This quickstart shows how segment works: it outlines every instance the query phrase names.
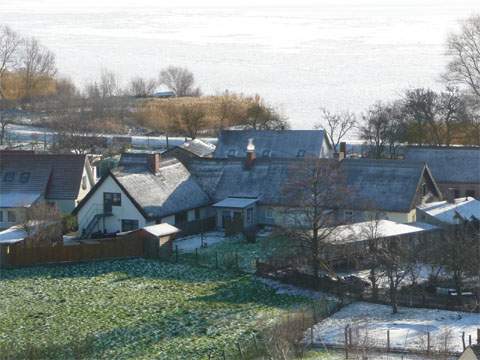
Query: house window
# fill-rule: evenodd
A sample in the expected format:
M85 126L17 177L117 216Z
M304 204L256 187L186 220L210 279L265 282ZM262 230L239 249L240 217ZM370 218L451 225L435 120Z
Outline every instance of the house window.
M271 153L270 150L266 149L264 151L263 149L262 156L265 157L270 157Z
M114 206L121 206L121 193L113 193L105 192L104 195L104 201L109 202L111 202L111 205Z
M13 172L6 172L4 175L3 181L6 182L13 182L13 181L15 177L15 173Z
M235 157L236 152L235 149L230 149L228 152L228 157Z
M182 223L186 223L188 218L188 215L186 211L185 211L175 214L175 225L182 224Z
M476 194L475 190L466 190L466 197L472 197L474 198Z
M427 195L427 185L424 183L422 183L422 195L425 196Z
M16 222L16 215L15 211L7 211L7 221L10 222Z
M22 172L19 177L19 181L22 183L27 183L29 181L30 177L30 172Z
M253 224L253 210L255 209L251 208L248 208L246 214L247 220L247 224Z
M461 194L460 196L460 191L458 189L454 189L454 197L455 199L460 198Z
M299 151L298 149L297 156L299 158L301 158L305 156L305 150L301 149Z
M122 232L125 232L135 230L139 228L139 224L138 220L124 219L123 220L122 218L121 223Z

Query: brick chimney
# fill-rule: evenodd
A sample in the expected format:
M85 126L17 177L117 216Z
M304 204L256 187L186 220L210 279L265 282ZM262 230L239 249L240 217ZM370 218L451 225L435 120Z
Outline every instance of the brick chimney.
M245 164L245 168L247 169L251 169L253 166L256 158L255 147L253 143L253 139L251 138L250 137L247 147Z
M148 166L150 171L154 174L158 173L160 168L160 154L158 153L152 153L154 154L149 154L148 161Z
M447 197L446 199L448 203L454 204L455 202L455 189L453 188L448 188L447 193Z

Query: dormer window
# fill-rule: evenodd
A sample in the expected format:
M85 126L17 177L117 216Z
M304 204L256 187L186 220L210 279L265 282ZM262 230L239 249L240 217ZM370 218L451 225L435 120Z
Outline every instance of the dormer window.
M3 181L6 182L13 182L15 177L15 173L13 172L7 172L4 174Z
M305 150L301 149L299 149L297 153L297 157L299 158L303 158L305 155Z
M265 149L264 151L263 149L262 156L263 157L270 157L271 155L271 151L269 149Z
M30 172L22 172L19 177L20 184L21 183L27 183L29 181L30 177Z
M236 150L234 149L229 149L228 153L228 157L235 157L236 153Z

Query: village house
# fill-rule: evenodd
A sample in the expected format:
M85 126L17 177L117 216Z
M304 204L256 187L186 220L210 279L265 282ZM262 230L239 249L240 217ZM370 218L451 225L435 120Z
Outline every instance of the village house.
M437 185L435 180L430 171L428 166L420 162L397 160L375 159L344 159L341 164L349 191L349 203L343 211L344 222L358 222L380 217L384 219L403 223L416 222L416 206L442 199L442 194Z
M73 213L78 218L79 230L83 237L87 237L95 233L108 234L129 231L160 223L168 223L188 232L191 226L199 226L205 222L198 222L210 216L209 210L210 200L181 162L174 158L163 158L157 153L149 154L127 153L122 155L118 168L111 172L100 180L91 191L79 204Z
M69 214L86 195L95 184L95 175L86 156L69 154L60 155L54 154L38 154L31 151L0 151L0 229L23 223L25 219L27 209L36 204L48 204L56 206L62 214Z
M480 200L480 147L470 147L454 146L450 147L434 146L409 146L404 151L405 160L425 162L430 169L442 193L447 194L449 188L454 188L454 198L467 197L474 197Z
M246 145L250 139L255 145L257 158L292 158L296 159L311 158L333 158L334 154L333 148L329 139L324 130L225 130L221 131L213 156L215 158L245 158L246 154Z

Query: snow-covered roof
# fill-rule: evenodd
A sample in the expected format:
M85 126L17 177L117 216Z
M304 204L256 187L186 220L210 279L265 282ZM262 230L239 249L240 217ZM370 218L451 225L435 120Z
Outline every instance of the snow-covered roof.
M455 199L453 204L446 201L435 202L419 206L417 208L442 222L452 224L457 223L458 216L465 220L471 220L472 218L480 219L480 201L471 197Z
M0 245L11 244L23 241L27 236L28 235L26 231L19 226L14 226L0 232Z
M240 208L242 209L247 207L257 202L259 200L256 198L247 198L233 197L229 197L225 199L218 202L213 205L213 207L234 208Z
M200 157L204 157L209 156L215 151L216 146L205 141L203 141L199 139L193 139L193 140L185 142L184 144L180 146L182 148L191 152L196 155Z
M180 230L174 226L171 225L167 223L160 223L162 224L158 224L144 227L142 229L153 235L157 237L160 237L178 233Z
M35 193L13 192L0 193L0 207L3 208L27 207L29 207L42 196L40 193Z
M437 226L425 223L418 222L412 223L399 223L388 220L381 220L377 221L369 221L340 226L334 230L329 237L329 242L335 244L349 243L369 240L374 236L377 238L385 238L435 230L439 229Z

